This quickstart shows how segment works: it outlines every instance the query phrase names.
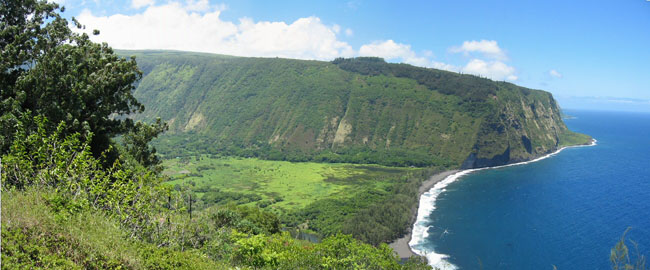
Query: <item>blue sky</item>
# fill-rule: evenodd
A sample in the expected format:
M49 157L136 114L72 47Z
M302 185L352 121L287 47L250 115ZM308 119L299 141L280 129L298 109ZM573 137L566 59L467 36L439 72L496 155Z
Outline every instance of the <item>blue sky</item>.
M65 16L75 16L90 29L97 28L103 33L95 39L121 49L174 49L251 56L330 60L336 57L371 55L381 56L392 62L405 62L416 65L469 73L552 92L564 107L650 111L650 2L643 0L593 1L431 1L276 1L138 0L59 0L66 8Z

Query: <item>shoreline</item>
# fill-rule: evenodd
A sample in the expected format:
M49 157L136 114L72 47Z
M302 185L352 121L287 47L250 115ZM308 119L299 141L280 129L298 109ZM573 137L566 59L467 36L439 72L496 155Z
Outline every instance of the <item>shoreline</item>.
M411 257L416 256L427 258L417 253L409 246L412 239L413 228L417 222L417 217L422 199L422 195L434 188L435 185L451 176L468 173L481 170L507 167L531 163L551 157L559 153L566 148L593 146L597 145L597 140L592 138L589 144L583 144L567 146L562 147L553 152L541 155L542 156L525 161L516 162L497 166L460 170L450 170L441 172L433 175L427 180L422 183L418 191L418 204L414 215L415 217L413 222L408 229L406 235L388 244L399 257L403 261Z
M388 244L400 258L400 259L405 260L413 256L420 256L411 249L409 242L411 241L413 224L410 224L406 235ZM442 181L448 177L448 176L453 175L461 171L462 170L450 170L437 173L431 176L425 181L421 184L418 190L418 203L416 207L412 218L413 222L417 221L417 215L420 204L419 198L425 193L434 187L438 182Z

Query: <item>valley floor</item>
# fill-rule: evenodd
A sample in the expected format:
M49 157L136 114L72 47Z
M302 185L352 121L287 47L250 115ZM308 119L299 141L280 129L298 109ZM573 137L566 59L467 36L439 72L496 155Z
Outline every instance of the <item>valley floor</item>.
M357 191L366 189L376 192L385 192L395 179L405 174L423 170L416 168L392 167L354 164L276 161L251 158L227 157L212 157L208 155L164 160L164 174L171 178L166 183L173 186L186 186L196 193L199 198L206 199L207 195L216 191L233 193L233 197L243 197L235 203L285 211L292 211L301 209L321 199L344 199L353 196ZM207 204L221 202L213 201L203 200Z
M213 206L240 205L262 208L277 215L284 227L324 236L333 235L341 232L352 235L363 241L375 245L386 243L407 233L412 222L420 194L426 191L439 180L430 176L443 169L435 168L388 167L382 165L273 161L251 158L223 157L208 155L187 157L164 160L165 174L170 178L164 184L173 186L175 190L191 193L196 201L194 208L199 211Z

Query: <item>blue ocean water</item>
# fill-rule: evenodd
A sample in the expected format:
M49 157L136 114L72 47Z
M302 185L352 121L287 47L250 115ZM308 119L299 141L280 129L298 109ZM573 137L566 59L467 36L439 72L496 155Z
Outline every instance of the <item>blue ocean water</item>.
M437 198L434 210L428 220L428 234L421 245L426 249L448 255L447 261L461 269L552 269L554 265L559 269L610 269L609 255L611 249L626 229L630 227L627 238L636 241L642 254L650 255L650 114L610 112L567 111L574 119L564 120L571 130L588 134L599 140L596 146L569 148L549 158L523 165L477 171L464 176L447 186Z

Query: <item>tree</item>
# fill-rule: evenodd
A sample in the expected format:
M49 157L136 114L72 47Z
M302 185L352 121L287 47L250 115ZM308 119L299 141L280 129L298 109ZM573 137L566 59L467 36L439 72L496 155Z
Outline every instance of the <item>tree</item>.
M60 122L66 122L65 134L92 132L94 135L90 144L93 154L97 157L111 147L113 137L131 132L136 133L145 131L147 142L164 130L160 125L147 128L142 124L136 124L124 115L141 112L145 109L132 94L133 84L143 76L134 58L126 59L117 56L106 43L100 44L92 42L87 34L78 34L71 30L67 20L61 17L59 11L65 10L56 4L40 0L0 0L0 119L0 153L6 153L12 143L18 122L28 123L34 115L46 116L51 124L48 129L53 131ZM73 26L78 29L85 28L73 18ZM113 153L108 156L108 165L117 155ZM149 163L153 160L137 157ZM131 147L142 150L141 145ZM100 34L96 29L93 34Z
M158 172L162 171L162 167L158 166L161 162L160 160L156 155L156 149L147 144L159 134L167 130L169 126L159 118L157 118L155 123L150 125L141 122L137 122L132 130L125 134L123 138L123 144L127 153L144 166L155 170Z

